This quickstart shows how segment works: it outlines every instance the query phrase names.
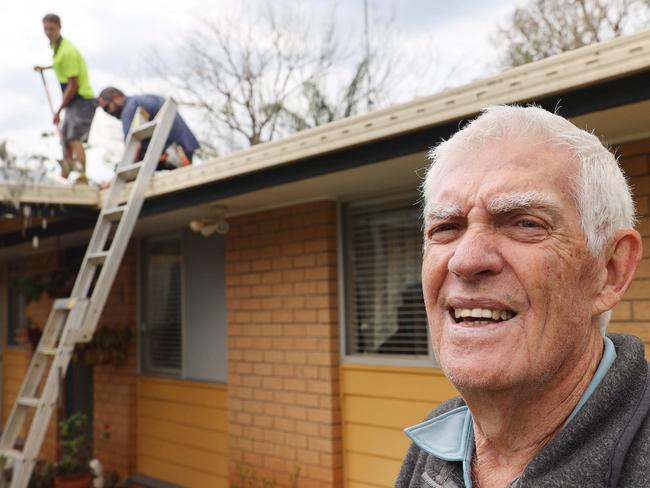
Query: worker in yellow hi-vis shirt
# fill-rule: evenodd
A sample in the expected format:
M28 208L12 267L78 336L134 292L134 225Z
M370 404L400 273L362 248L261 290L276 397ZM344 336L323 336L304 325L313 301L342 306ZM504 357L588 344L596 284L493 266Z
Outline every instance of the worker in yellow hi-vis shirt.
M55 72L63 93L60 107L54 114L53 123L58 126L61 113L65 108L65 116L61 131L64 147L64 159L60 162L62 170L62 176L66 178L71 170L76 170L80 172L79 182L86 182L85 167L86 158L82 143L87 140L96 107L96 103L92 88L89 82L86 64L79 51L68 39L61 36L61 21L59 16L55 14L47 14L42 19L44 31L50 41L50 45L53 51L53 64L49 66L35 66L34 69L41 72L46 69L53 68Z

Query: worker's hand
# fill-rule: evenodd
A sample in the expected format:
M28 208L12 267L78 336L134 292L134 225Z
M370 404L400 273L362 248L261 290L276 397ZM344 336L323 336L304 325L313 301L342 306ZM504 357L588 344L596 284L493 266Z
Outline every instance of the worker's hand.
M45 66L35 65L33 68L35 71L40 72L45 71L43 70L48 69Z
M54 116L53 119L53 123L54 125L58 125L60 121L60 111L57 111Z

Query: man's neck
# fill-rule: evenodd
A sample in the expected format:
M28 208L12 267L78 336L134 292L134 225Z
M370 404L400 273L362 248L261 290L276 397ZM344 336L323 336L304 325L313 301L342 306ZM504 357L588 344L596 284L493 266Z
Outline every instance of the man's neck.
M51 48L56 51L60 45L60 44L62 40L62 36L60 34L59 37L51 41L50 44Z
M489 392L463 392L463 396L472 413L475 443L474 461L472 467L472 476L481 488L504 487L520 474L531 460L557 435L585 392L597 368L603 354L603 342L601 337L594 337L575 361L560 368L556 374L542 385L530 385L505 391Z

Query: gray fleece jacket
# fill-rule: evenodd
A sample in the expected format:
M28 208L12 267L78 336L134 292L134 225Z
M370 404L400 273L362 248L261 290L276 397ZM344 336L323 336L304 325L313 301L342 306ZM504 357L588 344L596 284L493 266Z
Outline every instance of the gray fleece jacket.
M510 486L514 488L572 487L589 488L595 487L650 488L650 383L643 345L638 338L612 333L609 338L613 341L617 357L598 387L577 414L568 424L528 465L522 474ZM396 488L464 488L462 463L445 461L432 456L413 444L407 454L396 482ZM464 405L462 398L457 397L444 403L430 413L429 419Z

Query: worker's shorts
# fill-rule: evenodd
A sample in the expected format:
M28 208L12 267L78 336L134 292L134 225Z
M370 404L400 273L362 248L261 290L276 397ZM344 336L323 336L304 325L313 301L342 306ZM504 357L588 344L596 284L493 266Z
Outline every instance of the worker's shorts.
M68 143L71 140L79 140L84 143L87 139L96 108L96 101L93 99L84 99L78 96L66 107L62 130L64 143Z

